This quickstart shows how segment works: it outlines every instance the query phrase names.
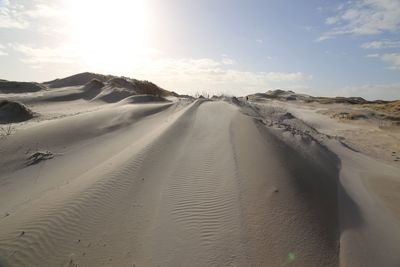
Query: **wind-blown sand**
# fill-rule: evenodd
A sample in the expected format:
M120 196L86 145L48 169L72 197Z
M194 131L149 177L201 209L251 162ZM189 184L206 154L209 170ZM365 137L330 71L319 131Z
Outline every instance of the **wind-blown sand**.
M136 95L110 101L97 98L107 80L87 83L85 75L84 84L36 93L3 96L25 104L38 115L29 121L13 124L14 132L0 140L0 266L339 266L395 266L400 262L398 243L400 236L395 186L400 178L397 166L351 150L344 141L334 138L310 125L315 117L326 116L320 113L300 120L283 109L278 111L272 103L229 101L190 100L186 98ZM96 89L85 98L88 87ZM297 107L298 114L315 114L304 112Z

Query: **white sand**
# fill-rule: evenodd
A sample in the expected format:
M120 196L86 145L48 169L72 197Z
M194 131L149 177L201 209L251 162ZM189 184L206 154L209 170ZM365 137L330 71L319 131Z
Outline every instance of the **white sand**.
M339 121L322 114L321 111L340 109L341 105L300 104L295 102L287 102L271 101L264 106L284 108L323 134L316 137L328 148L338 156L340 161L339 192L338 196L340 229L340 266L397 266L400 261L400 249L397 245L400 241L400 202L399 196L400 180L400 161L395 161L400 154L400 131L397 127L380 128L374 123L355 121ZM335 137L335 139L326 138L325 134ZM352 108L348 105L347 110Z
M140 99L109 104L79 99L64 101L48 101L48 92L41 97L34 94L17 98L42 115L39 118L15 125L17 132L0 141L0 266L247 266L394 266L398 259L399 228L393 212L397 205L385 206L380 198L370 193L374 187L391 204L393 200L386 184L382 187L375 182L382 174L394 181L399 179L395 166L388 167L367 156L355 153L334 140L325 142L333 152L306 136L292 135L276 127L269 127L254 119L258 114L244 115L237 106L221 101L197 101L192 103L176 99L172 102L136 103ZM29 166L26 160L36 151L50 151L54 157ZM69 95L61 90L53 94Z

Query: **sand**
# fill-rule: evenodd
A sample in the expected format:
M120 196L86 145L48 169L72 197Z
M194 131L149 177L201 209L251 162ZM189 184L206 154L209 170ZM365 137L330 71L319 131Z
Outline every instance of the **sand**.
M85 84L26 94L0 95L23 103L38 116L27 121L13 124L14 132L0 141L0 266L396 266L399 262L399 249L397 245L400 240L397 188L400 180L398 163L378 159L367 153L354 152L344 139L331 137L327 132L336 130L342 123L318 112L317 108L281 104L279 110L273 101L261 104L228 99L212 101L204 99L193 100L187 98L134 95L105 102L95 96L102 93L103 81L90 81ZM345 129L357 131L358 125L350 125Z
M400 203L397 189L400 185L400 164L398 158L400 147L400 132L398 126L382 127L373 120L356 121L333 118L329 115L334 111L345 109L360 112L359 107L333 104L332 105L306 104L302 102L288 101L283 102L274 100L260 103L253 102L249 105L255 106L266 123L273 117L278 123L268 124L269 128L273 130L288 143L294 143L297 147L299 143L293 142L293 138L303 139L309 135L332 152L338 157L340 170L338 178L338 200L340 235L340 245L339 260L340 266L397 266L400 261L399 250L396 245L400 240L399 219L400 215L398 207ZM286 111L292 114L293 119L283 120L276 119L283 115Z

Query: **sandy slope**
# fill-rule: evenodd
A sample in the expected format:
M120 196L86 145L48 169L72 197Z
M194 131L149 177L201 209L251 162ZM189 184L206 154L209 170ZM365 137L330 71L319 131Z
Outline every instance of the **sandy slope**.
M4 215L0 220L0 261L2 266L247 266L333 266L338 264L339 234L337 207L337 182L338 172L336 157L315 143L313 149L324 159L316 162L297 152L254 123L253 118L242 114L238 108L225 102L196 102L184 107L172 103L131 105L127 104L112 104L98 110L27 125L3 143L1 149L10 156L1 160L0 211ZM28 149L53 151L55 158L31 166L23 165Z
M307 136L303 132L308 132L322 144L338 156L340 167L338 183L338 199L340 234L340 266L397 266L400 262L400 250L397 245L400 241L400 216L398 191L400 187L400 166L396 157L399 152L399 129L395 127L378 127L373 123L366 122L338 121L320 112L320 110L344 108L333 105L311 105L288 102L279 102L274 101L259 105L262 114L270 110L269 116L262 116L262 119L271 117L271 111L276 113L289 111L297 116L266 126L287 142L299 145L292 139ZM306 147L301 148L304 152Z

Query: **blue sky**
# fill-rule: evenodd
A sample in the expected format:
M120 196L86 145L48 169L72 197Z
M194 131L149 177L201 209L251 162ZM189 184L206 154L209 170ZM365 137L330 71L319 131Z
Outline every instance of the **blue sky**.
M85 71L122 75L154 81L164 88L182 93L193 93L203 91L241 95L281 88L318 95L330 95L361 96L371 99L389 99L400 98L400 0L367 0L345 1L310 0L305 1L273 0L268 1L246 0L116 0L112 1L94 0L81 1L77 0L0 0L0 79L44 81Z

